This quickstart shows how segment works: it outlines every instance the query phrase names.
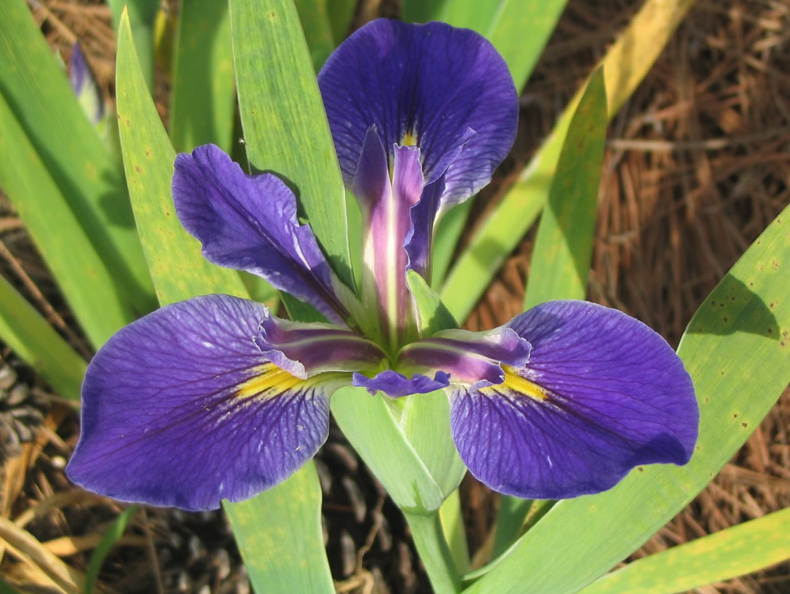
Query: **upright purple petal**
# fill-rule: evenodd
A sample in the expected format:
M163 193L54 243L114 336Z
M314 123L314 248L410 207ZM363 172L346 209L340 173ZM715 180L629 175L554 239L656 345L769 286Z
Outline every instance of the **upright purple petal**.
M422 169L428 184L446 173L443 202L460 202L488 183L494 170L510 150L516 134L518 111L517 93L505 62L488 41L477 33L436 22L423 25L408 24L393 20L379 19L361 28L347 39L328 59L318 78L339 160L347 184L352 185L368 129L375 125L392 164L395 145L414 145L421 150Z
M476 390L463 385L450 387L452 430L459 452L473 475L496 491L527 498L558 499L603 491L615 485L631 469L642 464L665 463L684 464L690 459L697 436L699 415L692 382L680 359L661 337L640 322L620 312L589 303L572 301L555 301L538 306L515 318L508 326L532 345L529 362L523 367L505 367L504 383Z
M324 256L310 227L298 222L295 196L279 178L271 174L249 176L219 148L213 145L205 145L195 149L191 154L179 154L176 160L172 188L177 213L184 227L203 244L203 255L210 261L221 266L248 271L264 278L277 288L311 304L333 322L343 322L349 318L348 310L338 297L341 287Z
M303 362L290 361L267 340L260 323L270 317L264 305L227 296L211 295L167 306L131 324L112 337L90 363L83 386L82 429L80 440L67 470L70 478L83 487L125 501L135 501L194 510L217 508L223 498L235 501L246 499L288 477L313 456L328 434L329 396L336 387L350 383L349 374L332 372L313 375ZM279 353L279 367L272 362L274 353Z

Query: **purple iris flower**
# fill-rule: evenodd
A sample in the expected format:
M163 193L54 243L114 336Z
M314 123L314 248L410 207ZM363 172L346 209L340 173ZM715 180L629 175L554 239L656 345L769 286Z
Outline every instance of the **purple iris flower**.
M90 68L79 44L75 43L72 48L72 52L69 62L69 77L72 88L86 114L93 124L97 125L103 119L105 112L104 102L93 72Z
M329 399L335 389L352 384L395 397L444 389L450 399L452 433L462 459L477 478L497 491L529 498L567 498L612 488L634 466L656 462L682 464L689 460L697 437L698 411L692 383L679 358L661 337L640 322L615 310L577 300L542 303L499 328L481 334L457 329L420 337L416 310L406 282L407 269L428 276L433 228L441 213L483 187L511 147L516 132L518 96L504 61L479 34L438 23L415 25L379 19L360 29L336 50L318 76L344 179L359 203L363 220L363 268L359 290L344 285L332 270L309 226L298 222L294 193L273 174L248 176L218 148L210 144L176 157L173 192L177 214L187 230L202 242L204 256L213 263L254 273L320 311L330 323L312 324L281 320L258 303L223 295L210 295L167 306L122 329L99 351L89 366L83 388L82 435L67 471L76 484L119 499L198 510L218 507L222 498L240 501L285 479L314 455L328 435Z

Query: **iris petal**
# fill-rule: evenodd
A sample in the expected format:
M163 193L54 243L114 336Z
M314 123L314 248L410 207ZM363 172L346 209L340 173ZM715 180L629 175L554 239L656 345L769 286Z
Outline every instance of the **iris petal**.
M692 382L681 361L665 341L644 324L615 310L584 302L558 301L537 306L513 320L508 326L533 346L528 364L520 368L506 366L504 383L475 390L461 385L450 388L452 430L459 452L473 475L497 491L528 498L557 499L598 492L613 487L629 470L641 464L658 463L684 464L690 459L697 436L699 415Z
M529 360L530 344L507 326L485 332L472 332L464 330L447 330L439 332L429 338L420 339L403 348L399 354L398 366L411 371L425 373L432 369L440 369L449 373L454 384L462 383L477 388L502 383L505 376L502 364L521 367Z
M469 196L488 183L494 170L507 154L515 138L518 113L517 93L505 62L487 40L471 30L453 28L440 22L418 25L380 19L370 23L350 36L328 59L318 78L339 160L347 184L351 187L368 128L375 125L392 164L394 145L414 145L420 148L426 184L446 173L443 202L457 202Z
M97 126L104 116L105 107L101 92L94 75L87 62L79 44L74 43L69 64L69 77L72 88L78 100L84 111L93 124Z
M353 386L366 388L370 394L375 395L378 391L382 391L388 396L394 398L411 395L428 393L445 388L449 385L449 374L442 371L436 371L434 378L421 374L414 374L410 378L393 370L385 370L371 379L356 372L353 377Z
M288 361L297 361L304 370L303 374L294 373L304 378L328 371L341 371L348 372L379 368L386 355L380 347L359 334L327 324L317 323L301 323L280 319L268 313L260 324L261 336L256 342L264 353L274 352L277 357L271 360L282 367L287 368ZM280 365L280 358L285 362Z
M225 267L244 270L263 277L273 285L311 304L333 322L343 322L349 318L349 312L336 295L346 293L327 262L309 225L301 225L297 218L296 200L291 190L278 178L271 174L249 176L219 148L213 145L204 145L187 154L179 154L176 160L172 188L177 213L184 227L203 244L203 255L211 262Z
M80 440L67 470L71 479L86 488L122 500L197 510L218 508L221 499L240 501L280 482L309 460L328 436L329 396L338 387L350 383L349 374L329 372L310 376L310 368L296 361L286 370L272 363L274 349L261 330L261 321L270 318L267 309L258 303L214 294L167 306L122 329L101 349L90 364L83 387L82 430Z

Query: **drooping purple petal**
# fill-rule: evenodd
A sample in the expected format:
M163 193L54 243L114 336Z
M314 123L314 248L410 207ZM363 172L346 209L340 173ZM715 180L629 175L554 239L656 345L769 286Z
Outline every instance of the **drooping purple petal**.
M420 374L415 374L409 377L390 369L382 372L371 378L358 373L353 375L353 386L366 388L370 394L374 395L380 390L388 396L394 398L415 394L427 393L446 388L449 384L450 375L442 371L436 371L433 379L428 376Z
M327 437L329 395L337 387L351 383L348 373L325 373L301 379L294 374L310 375L304 364L293 360L286 370L271 363L273 346L264 341L259 324L269 316L264 305L227 296L211 295L167 306L124 328L109 340L91 362L83 386L82 429L80 440L67 470L71 479L83 487L125 501L135 501L194 510L218 508L221 499L240 501L280 482L309 460Z
M449 373L451 381L455 384L461 383L476 388L502 383L505 377L502 365L522 367L527 363L530 353L530 345L513 330L505 326L486 332L472 332L464 330L447 330L439 332L431 337L418 340L401 349L398 359L398 366L409 371L425 373L429 370L439 369Z
M375 125L392 164L394 145L416 145L421 151L422 169L428 184L446 172L444 202L459 202L488 183L494 170L509 151L515 137L518 113L517 93L505 62L488 41L477 33L436 22L423 25L408 24L393 20L379 19L361 28L347 39L328 59L318 78L339 160L347 184L352 185L367 131Z
M296 200L291 190L278 178L271 174L249 176L217 146L205 145L195 149L191 154L179 154L176 160L172 188L177 213L184 227L203 244L203 255L211 262L225 267L244 270L263 277L275 287L309 303L334 322L343 322L349 318L348 310L338 298L340 281L334 276L309 225L301 225L297 218Z
M520 368L507 367L504 383L476 390L461 385L450 387L452 431L461 457L476 477L496 491L527 498L560 499L611 489L631 469L642 464L659 463L685 464L690 458L698 433L698 409L691 380L680 359L661 337L640 322L620 312L589 303L572 301L559 301L542 304L515 318L508 326L533 345L528 364Z

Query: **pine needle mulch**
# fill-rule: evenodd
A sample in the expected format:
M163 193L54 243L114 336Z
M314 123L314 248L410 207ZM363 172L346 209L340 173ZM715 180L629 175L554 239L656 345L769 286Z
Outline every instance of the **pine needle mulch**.
M701 301L745 249L790 200L790 5L781 0L699 0L649 75L611 124L599 200L600 207L589 299L621 309L649 324L674 345ZM113 501L72 489L62 472L78 435L77 414L3 348L0 372L0 416L13 409L20 418L42 419L33 432L20 437L0 468L0 574L32 592L76 591L94 548L120 509ZM319 458L330 561L339 593L413 593L430 591L400 515L335 428ZM136 512L130 528L106 562L100 584L103 592L249 592L236 547L220 513L192 514L150 508ZM750 439L704 492L632 557L637 558L790 506L790 392L785 394ZM571 0L522 98L521 128L516 151L504 170L522 167L548 132L567 101L641 3L633 0ZM114 42L107 7L74 0L48 0L30 3L52 46L66 56L78 38L108 97L113 94ZM0 271L84 354L84 341L15 213L0 198ZM468 322L471 329L494 327L520 313L533 236L528 236L509 259ZM790 591L790 562L758 573L695 590L703 594L777 594ZM470 545L479 546L489 536L496 503L489 491L468 477L462 487ZM498 198L493 187L475 207L469 232ZM367 2L367 6L390 11L394 2Z

